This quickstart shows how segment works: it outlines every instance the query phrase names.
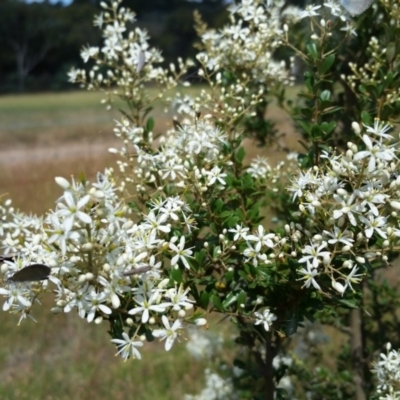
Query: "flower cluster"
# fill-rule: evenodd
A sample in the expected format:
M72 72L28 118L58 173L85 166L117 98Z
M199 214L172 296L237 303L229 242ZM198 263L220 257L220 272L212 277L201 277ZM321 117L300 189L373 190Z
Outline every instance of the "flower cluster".
M146 103L147 91L144 84L149 83L156 84L160 89L157 97L161 98L164 91L176 86L180 76L186 72L188 67L192 65L189 59L186 63L178 59L178 72L176 66L171 64L169 70L164 69L159 65L164 61L159 51L149 45L149 37L146 31L137 27L133 28L136 18L135 13L124 7L120 7L122 0L115 0L110 3L102 2L101 7L105 10L95 17L94 25L101 29L104 41L103 46L98 47L88 46L81 51L81 57L85 63L92 61L94 65L89 70L72 68L68 74L70 82L77 83L89 90L103 90L106 96L103 100L110 108L114 97L118 96L126 101L133 101L138 104Z
M120 149L110 149L111 152L120 154L124 161L119 161L119 168L126 178L125 185L135 184L135 191L144 194L149 194L149 186L155 185L157 191L163 190L168 185L182 190L189 182L202 192L225 185L224 174L222 167L225 159L222 153L222 148L227 142L227 136L206 118L181 123L176 130L170 130L155 143L149 135L146 140L147 145L143 148L143 130L132 126L127 120L117 124L115 131L116 135L124 140L124 146ZM203 166L207 163L214 167L207 169Z
M136 327L136 333L129 338L126 333L122 339L115 339L118 344L123 341L120 351L125 358L132 354L139 358L137 348L143 339L138 333L144 324L151 324L154 337L166 338L166 350L170 349L174 341L183 331L185 318L192 315L193 301L189 299L189 290L177 284L171 286L165 270L161 269L163 254L169 254L172 268L179 268L178 264L188 268L191 251L185 248L185 238L168 235L174 227L187 224L190 208L177 197L165 199L152 208L139 224L132 223L130 209L116 196L116 188L110 177L110 173L106 170L91 186L86 182L70 182L60 177L55 180L65 190L55 209L44 220L23 217L9 209L12 219L2 225L7 233L2 242L6 254L16 254L5 261L1 269L8 287L0 290L6 298L3 309L28 315L31 307L38 294L48 288L47 282L13 282L9 280L16 271L32 263L42 263L51 266L50 280L56 285L56 306L52 312L70 312L76 308L80 317L92 322L101 323L103 319L110 319L115 312L124 316L127 327ZM192 320L197 324L206 323L198 317ZM156 329L158 320L160 328Z
M364 271L363 266L368 262L379 259L385 264L388 259L387 254L398 246L400 232L398 228L399 192L399 181L396 174L398 154L395 147L391 142L392 137L387 133L391 126L376 120L373 127L366 127L366 133L361 135L359 124L353 124L354 129L363 141L365 150L361 150L353 143L348 143L348 151L339 155L325 153L323 157L327 162L323 168L314 168L299 175L288 189L299 204L297 216L305 222L303 226L295 225L300 233L309 237L310 244L302 247L299 263L306 265L298 272L304 275L305 286L320 289L317 278L321 273L330 275L332 285L335 290L342 294L349 288L353 290L352 283L359 282ZM320 226L322 221L326 221L324 227Z
M377 392L379 396L379 400L398 400L400 397L400 353L397 351L392 349L389 342L386 347L386 354L382 353L379 356L379 361L373 363L373 367L372 371L376 376L378 381Z
M274 51L281 45L280 36L283 32L281 27L283 19L293 23L298 19L299 10L293 6L285 8L284 12L280 12L286 2L282 1L245 1L237 4L233 4L228 7L230 23L218 31L208 30L201 34L201 38L205 51L199 53L197 58L204 66L207 74L225 70L231 71L239 77L239 71L251 71L251 80L260 84L275 85L279 83L287 84L291 83L284 63L275 61L273 57Z

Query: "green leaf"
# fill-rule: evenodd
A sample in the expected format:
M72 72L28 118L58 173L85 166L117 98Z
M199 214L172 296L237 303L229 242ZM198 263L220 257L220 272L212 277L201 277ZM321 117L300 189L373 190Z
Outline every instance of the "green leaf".
M228 283L232 281L234 276L234 274L233 270L228 270L224 276L225 281Z
M238 163L242 163L245 156L245 151L244 147L240 147L237 153L236 154L236 160Z
M313 42L309 42L306 47L307 49L308 55L310 55L313 60L316 61L318 58L318 52L316 44Z
M237 295L231 292L232 293L229 293L225 300L224 300L222 304L224 308L227 308L233 303L237 300Z
M155 118L151 117L147 120L146 129L147 132L152 132L154 128L155 122L154 123L154 119Z
M321 100L326 101L330 101L331 97L331 93L330 90L325 90L321 92L319 97L320 97Z
M388 62L391 63L392 63L395 58L397 54L396 45L396 43L392 42L388 44L386 48L386 57Z
M218 311L223 312L224 310L220 300L219 296L215 295L212 295L211 298L211 300L214 306Z
M206 253L205 249L203 249L195 253L195 259L199 265L202 265L205 257Z
M357 304L354 301L350 300L343 299L339 299L339 303L346 307L347 308L353 309L357 309L359 308Z
M343 110L343 107L337 106L334 106L326 108L321 112L321 115L325 115L335 113L335 112Z
M332 122L324 122L321 124L321 128L324 133L327 134L332 133L336 126L336 122L334 121L330 121Z
M209 293L205 291L203 291L200 296L199 303L202 308L206 310L208 307L210 299Z
M311 131L312 137L312 139L315 140L321 139L323 136L323 132L320 126L318 125L314 125L312 128L312 133Z
M311 129L312 127L308 123L301 121L298 122L299 124L305 132L309 134L311 133Z
M214 259L218 259L219 255L221 252L221 247L219 246L215 246L213 250L213 257Z
M173 280L174 281L178 283L182 283L182 271L178 268L172 267L170 274L170 275Z
M373 120L372 119L371 115L367 112L366 111L362 111L361 114L361 119L363 124L368 125L372 125Z
M297 332L298 324L298 315L295 313L294 312L286 322L285 325L285 332L287 336L290 336Z
M240 309L241 309L241 305L246 303L246 293L242 290L237 297L237 308Z
M324 75L328 72L334 63L335 61L335 54L329 54L324 60L321 69L321 73Z

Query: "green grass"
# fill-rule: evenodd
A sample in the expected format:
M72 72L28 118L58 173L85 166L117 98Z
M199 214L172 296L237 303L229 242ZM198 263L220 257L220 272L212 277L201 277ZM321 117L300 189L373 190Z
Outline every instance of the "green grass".
M180 399L184 393L193 393L201 390L205 365L205 361L195 362L184 348L184 343L177 343L170 352L164 352L163 343L158 342L145 344L141 351L143 360L132 360L125 362L119 357L115 357L116 349L110 342L106 324L98 326L80 319L73 313L65 315L52 315L48 313L51 303L46 300L44 306L35 308L38 322L26 321L17 327L18 316L2 314L2 334L0 338L0 349L1 376L0 399L58 399L126 399L131 398L143 400L160 399Z

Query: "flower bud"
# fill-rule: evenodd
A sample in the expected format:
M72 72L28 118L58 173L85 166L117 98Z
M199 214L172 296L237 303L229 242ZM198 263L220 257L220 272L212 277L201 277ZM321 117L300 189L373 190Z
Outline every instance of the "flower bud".
M357 134L357 135L361 133L361 129L359 124L357 122L353 121L351 125L352 128L355 134Z
M185 310L181 310L183 309L179 310L178 315L180 318L184 318L186 315L186 314Z
M390 203L391 207L397 210L400 210L400 202L396 201L390 201Z
M204 318L199 318L195 320L196 327L197 326L203 326L207 324L207 320Z
M68 190L70 186L70 184L65 178L61 177L55 177L55 181L59 186L65 190Z
M344 286L340 283L334 280L332 280L332 286L338 293L342 294L346 291L345 290Z

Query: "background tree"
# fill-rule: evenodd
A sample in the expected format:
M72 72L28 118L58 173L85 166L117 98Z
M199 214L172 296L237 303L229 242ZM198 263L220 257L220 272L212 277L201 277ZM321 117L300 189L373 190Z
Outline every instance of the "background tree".
M50 50L60 43L61 39L62 26L61 21L58 17L58 7L50 7L46 4L34 3L29 5L16 0L7 0L0 5L0 31L4 42L11 50L14 59L18 90L22 92L25 88L25 82L28 76L31 72L46 56Z

